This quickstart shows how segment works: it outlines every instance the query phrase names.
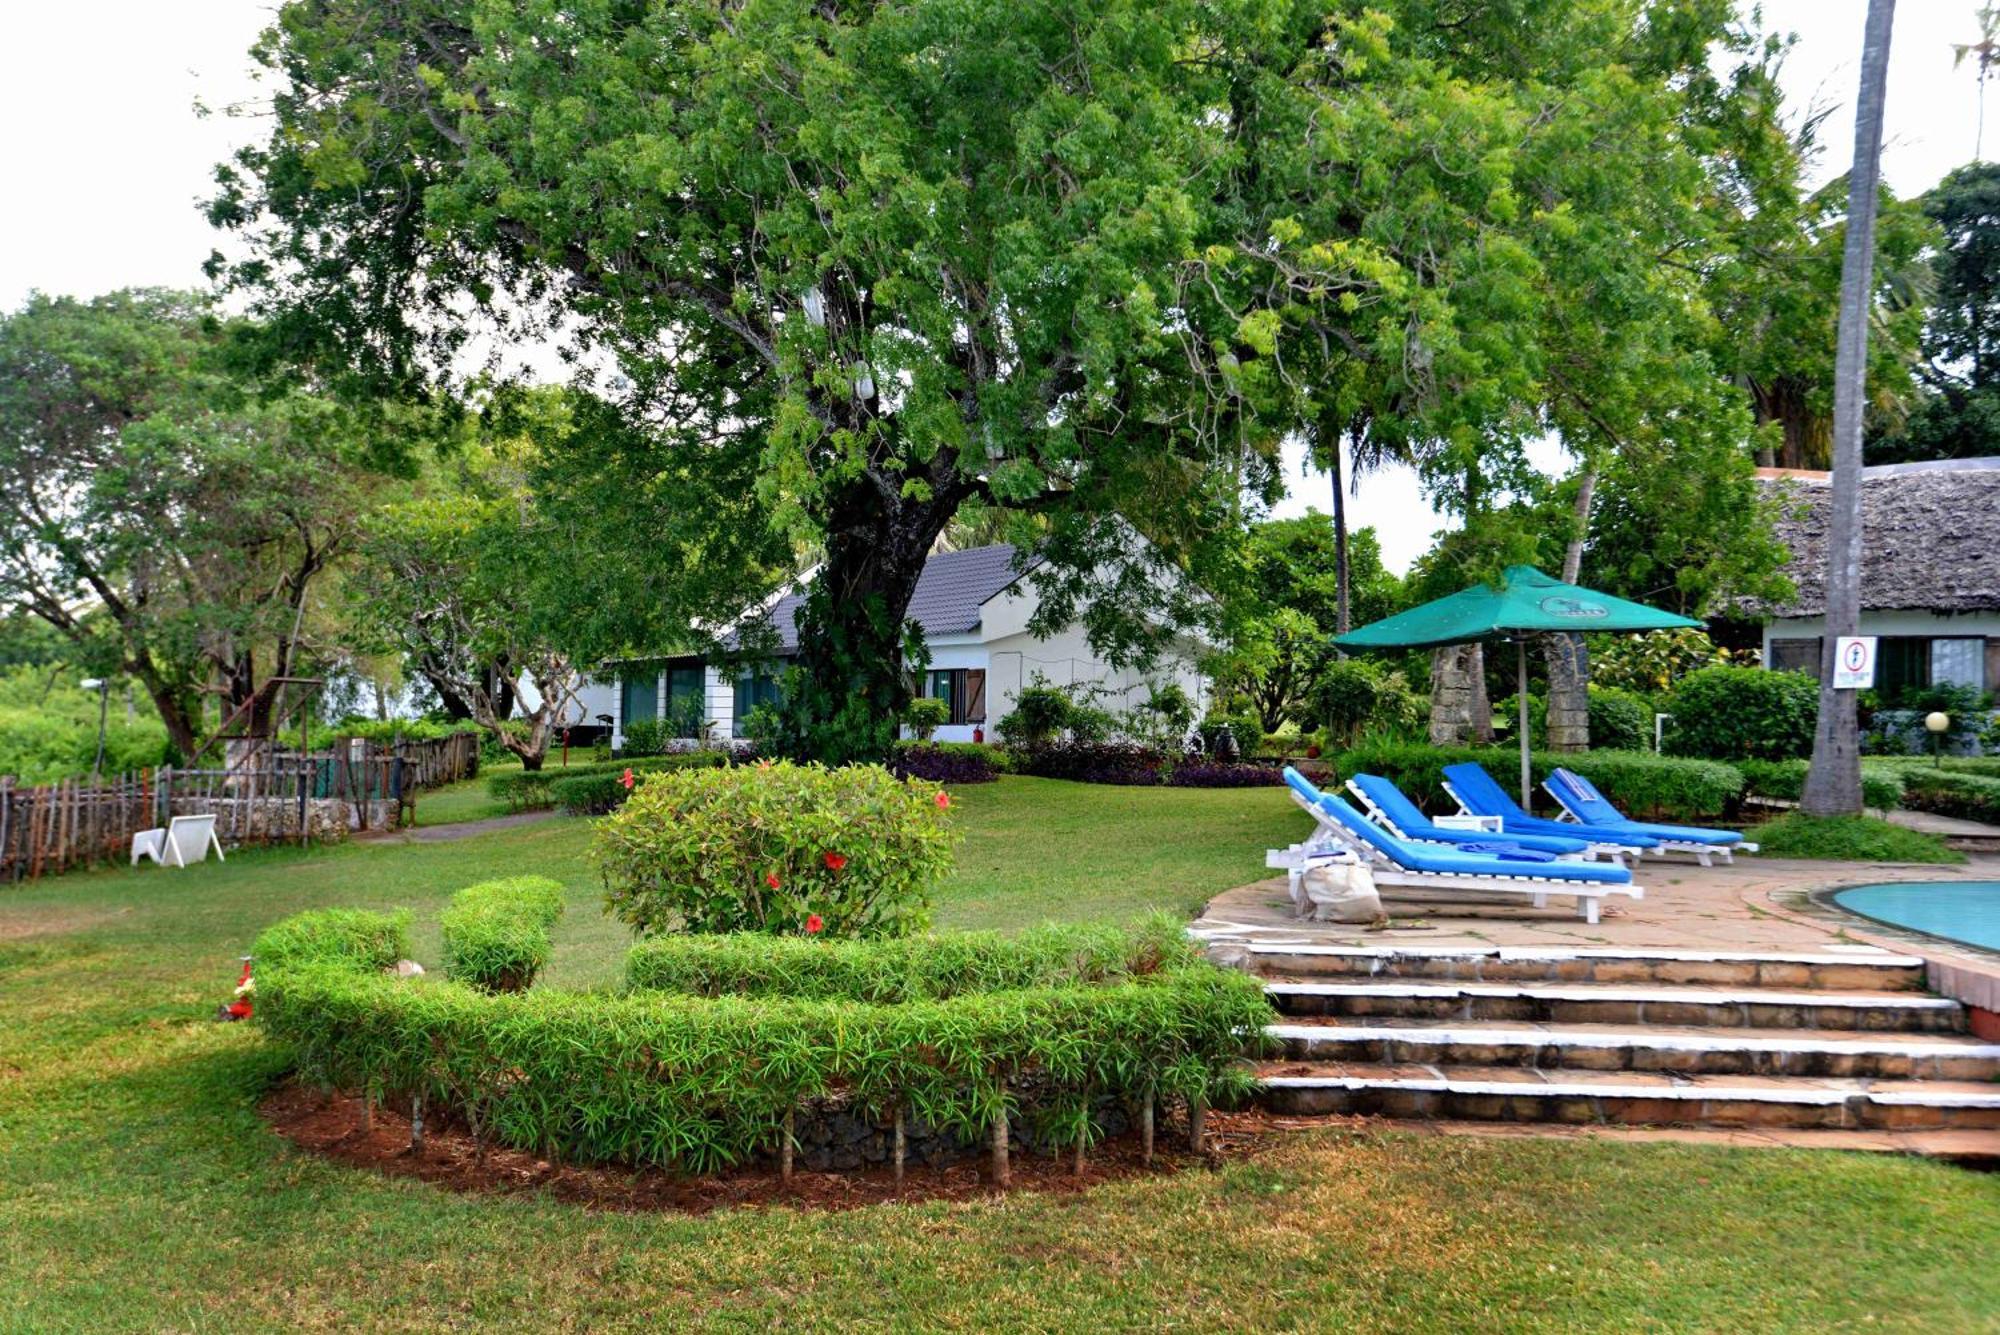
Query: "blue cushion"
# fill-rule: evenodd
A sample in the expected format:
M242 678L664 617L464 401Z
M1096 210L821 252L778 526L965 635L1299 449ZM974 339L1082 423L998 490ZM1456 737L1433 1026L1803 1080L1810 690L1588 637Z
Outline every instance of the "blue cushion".
M1467 847L1496 839L1492 831L1452 829L1438 825L1420 810L1392 782L1380 776L1357 772L1351 780L1377 808L1384 812L1390 822L1411 837ZM1534 834L1506 831L1506 842L1512 846L1554 854L1576 854L1587 850L1590 841L1580 837Z
M1397 866L1411 871L1496 876L1539 876L1554 880L1623 884L1630 883L1630 874L1624 868L1600 863L1552 862L1536 865L1532 873L1516 862L1403 840L1375 825L1339 798L1323 794L1316 805L1349 832L1374 847Z
M1658 847L1658 838L1621 828L1580 827L1526 815L1480 765L1467 762L1444 767L1444 774L1463 803L1475 814L1498 816L1502 819L1502 830L1505 835L1528 834L1589 839L1593 842L1641 848Z
M1565 768L1557 768L1551 778L1551 791L1575 814L1591 828L1602 828L1643 835L1657 840L1699 843L1712 846L1739 843L1743 837L1737 832L1636 821L1628 817L1607 800L1587 778Z

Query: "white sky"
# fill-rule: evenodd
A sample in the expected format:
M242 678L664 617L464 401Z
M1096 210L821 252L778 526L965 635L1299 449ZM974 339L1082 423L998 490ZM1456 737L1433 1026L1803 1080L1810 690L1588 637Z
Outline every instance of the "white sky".
M0 308L13 309L32 289L89 296L132 285L198 286L200 264L217 242L195 205L208 192L211 168L257 127L218 113L257 95L246 51L273 12L271 0L71 0L65 3L10 4L0 59L0 179L9 183L8 202L0 205ZM1886 178L1899 195L1917 193L1974 155L1978 87L1970 67L1954 70L1952 44L1976 40L1975 0L1902 0L1897 16L1887 104ZM1853 98L1866 0L1764 0L1767 26L1800 35L1786 72L1787 93L1799 108L1816 103L1838 107L1824 126L1823 177L1843 172L1851 152ZM1377 526L1388 564L1399 571L1427 547L1440 524L1407 471L1394 469L1365 479L1351 512L1355 523ZM1294 452L1282 515L1329 505L1325 475L1305 472ZM1537 463L1559 467L1560 451L1552 448ZM219 114L197 117L197 97Z

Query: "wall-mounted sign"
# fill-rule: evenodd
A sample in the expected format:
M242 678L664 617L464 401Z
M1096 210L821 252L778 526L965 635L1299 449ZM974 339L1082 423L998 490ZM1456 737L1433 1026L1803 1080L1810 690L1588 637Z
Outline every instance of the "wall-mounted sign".
M1870 636L1837 637L1833 685L1838 689L1869 689L1874 687L1878 637Z

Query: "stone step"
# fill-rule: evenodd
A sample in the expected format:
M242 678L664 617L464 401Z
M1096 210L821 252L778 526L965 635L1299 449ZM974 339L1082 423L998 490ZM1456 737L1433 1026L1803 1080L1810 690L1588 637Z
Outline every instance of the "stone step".
M1956 1000L1896 991L1784 991L1758 988L1481 982L1341 982L1274 980L1265 985L1274 1008L1289 1016L1387 1017L1469 1021L1525 1021L1560 1024L1666 1025L1744 1028L1932 1032L1957 1032L1965 1027L1964 1009Z
M1403 981L1434 980L1691 985L1861 991L1923 990L1926 982L1922 958L1875 950L1796 952L1741 952L1667 948L1440 947L1371 947L1258 942L1217 949L1241 951L1232 962L1260 975L1296 978L1367 978Z
M1701 1074L1981 1081L2000 1078L2000 1045L1948 1034L1693 1026L1549 1025L1515 1021L1462 1022L1410 1019L1276 1023L1266 1029L1286 1060L1530 1068L1542 1071L1621 1071Z
M1267 1064L1260 1069L1262 1103L1272 1111L1287 1115L1358 1114L1411 1118L1553 1123L1906 1130L1986 1130L2000 1128L2000 1088L1989 1082L1869 1080L1583 1071L1547 1073L1510 1067L1361 1064Z

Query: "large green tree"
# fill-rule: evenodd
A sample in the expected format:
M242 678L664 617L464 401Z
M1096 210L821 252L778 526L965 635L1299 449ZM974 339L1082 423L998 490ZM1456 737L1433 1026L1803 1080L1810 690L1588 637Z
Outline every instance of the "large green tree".
M373 466L385 456L375 424L359 421L324 396L244 377L232 352L237 333L194 296L139 290L86 301L37 296L0 321L0 599L40 619L70 643L74 660L99 675L128 675L147 691L179 753L193 755L208 697L220 698L220 715L255 733L268 730L281 679L293 672L309 634L311 601L325 573L346 551L369 493L383 479Z
M790 707L794 746L833 759L880 753L908 687L908 599L933 541L968 502L1038 517L1043 624L1081 619L1107 656L1136 659L1218 603L1197 593L1234 572L1242 489L1270 498L1286 434L1366 418L1372 438L1436 461L1439 487L1465 496L1518 465L1518 442L1538 428L1548 304L1576 297L1561 255L1585 233L1635 276L1657 251L1647 220L1662 191L1686 193L1691 151L1674 138L1687 88L1730 26L1725 0L1394 0L1378 7L1296 0L959 0L522 6L497 0L294 0L258 48L275 81L273 135L226 170L211 216L246 235L253 258L233 269L290 353L341 363L359 385L436 379L483 326L556 328L619 359L623 407L665 433L647 466L686 485L656 560L695 579L657 601L695 624L725 616L703 569L762 540L761 560L817 559Z

